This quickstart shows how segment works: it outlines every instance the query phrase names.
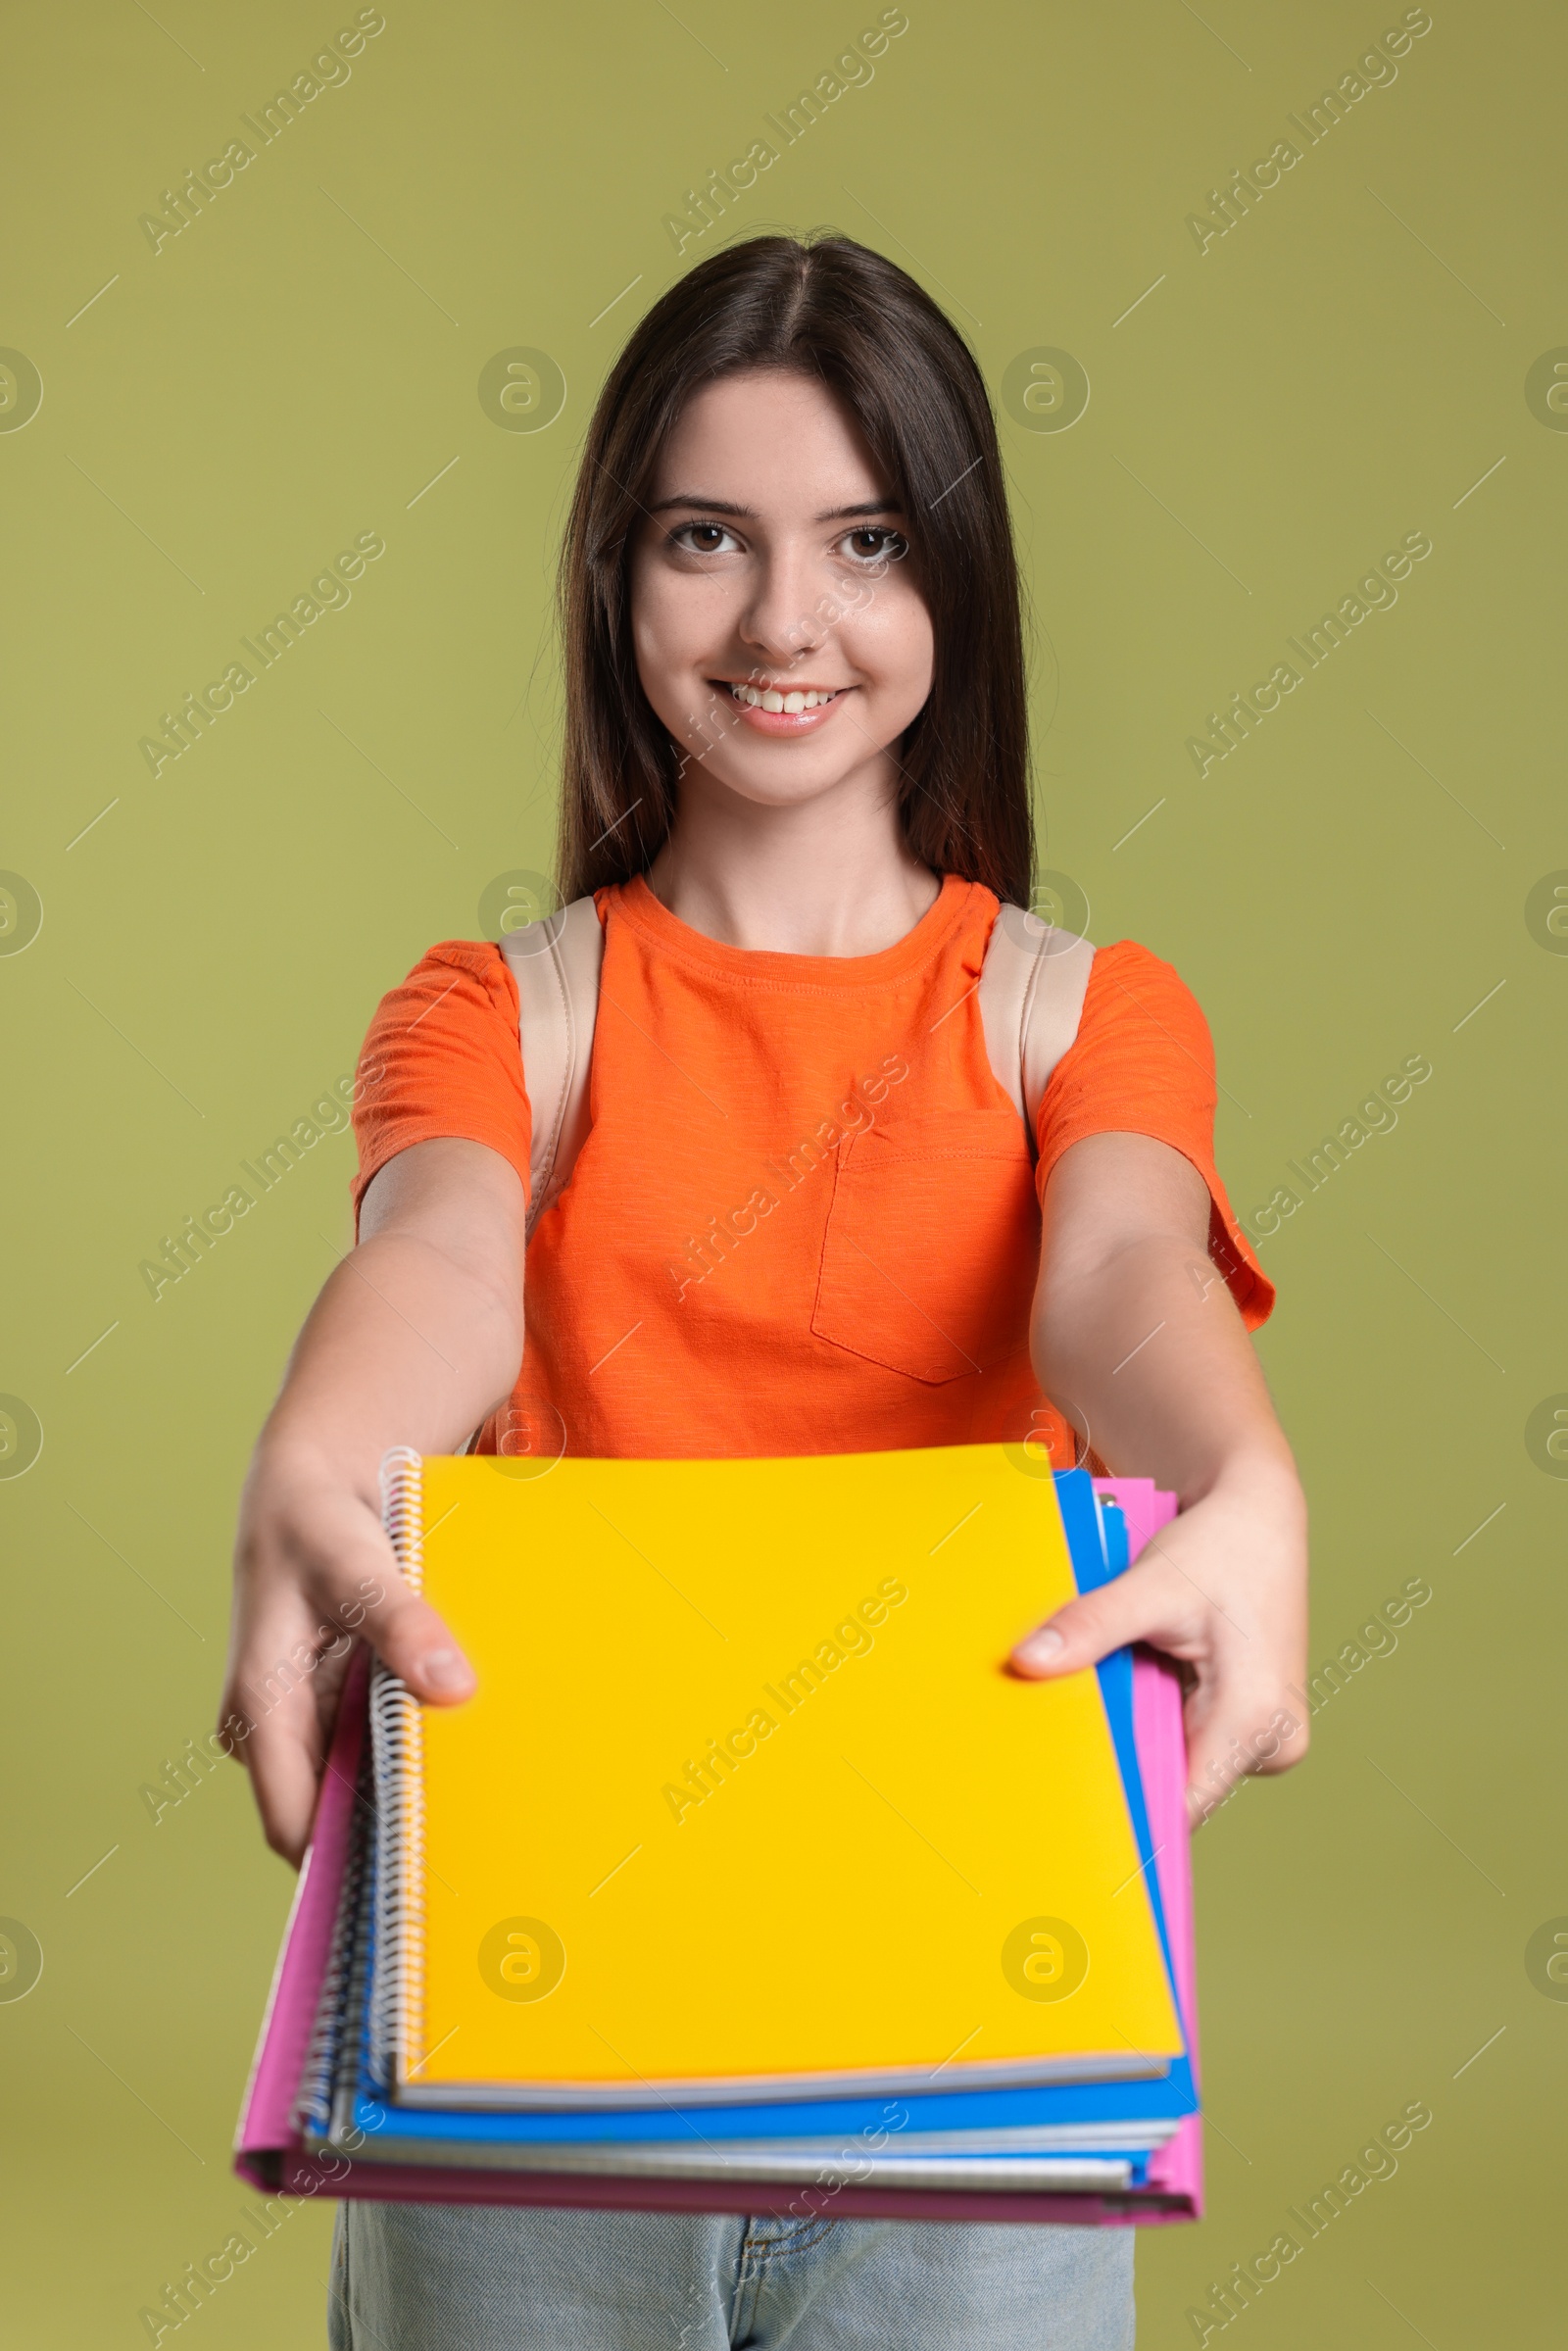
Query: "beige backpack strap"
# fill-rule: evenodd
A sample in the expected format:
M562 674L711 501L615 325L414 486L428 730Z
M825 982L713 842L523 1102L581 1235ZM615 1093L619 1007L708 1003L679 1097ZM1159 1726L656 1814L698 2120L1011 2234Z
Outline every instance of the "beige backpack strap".
M527 1235L568 1180L589 1125L589 1084L605 938L592 895L576 900L550 916L507 934L500 944L517 986L519 1045L533 1121Z
M1052 926L1017 906L1004 902L986 949L978 994L988 1053L994 1072L1024 1121L1032 1156L1036 1151L1038 1109L1053 1072L1076 1038L1095 950L1086 939Z

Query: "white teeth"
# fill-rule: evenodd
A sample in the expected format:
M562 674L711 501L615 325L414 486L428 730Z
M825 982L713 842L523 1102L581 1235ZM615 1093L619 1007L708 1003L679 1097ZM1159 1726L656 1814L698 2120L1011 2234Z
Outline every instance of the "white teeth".
M823 706L835 699L836 690L792 690L786 693L776 689L763 689L750 684L731 682L730 687L731 696L746 707L757 708L772 712L797 713Z

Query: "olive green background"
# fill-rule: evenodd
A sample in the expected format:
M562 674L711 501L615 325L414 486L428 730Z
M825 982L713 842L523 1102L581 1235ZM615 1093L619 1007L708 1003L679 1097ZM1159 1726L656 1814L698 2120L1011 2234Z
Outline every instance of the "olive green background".
M347 1235L351 1145L332 1135L156 1303L137 1267L352 1065L373 1002L436 938L475 934L487 883L551 861L560 702L548 590L564 505L594 391L640 306L731 231L832 222L898 258L953 310L996 389L1019 354L1061 349L1088 373L1089 407L1067 431L1001 425L1038 627L1035 705L1042 864L1073 877L1099 942L1131 935L1175 961L1206 1006L1220 1051L1220 1163L1247 1218L1404 1055L1426 1054L1432 1077L1262 1248L1282 1301L1260 1347L1315 1512L1314 1666L1417 1574L1433 1599L1322 1708L1303 1769L1243 1789L1199 1838L1210 2218L1141 2238L1141 2344L1196 2340L1185 2312L1416 2098L1435 2121L1231 2328L1255 2350L1548 2341L1567 2005L1526 1974L1529 1936L1568 1910L1560 1796L1564 1472L1525 1424L1568 1384L1562 1318L1562 946L1525 901L1568 860L1557 710L1568 440L1525 376L1568 339L1562 255L1564 21L1551 7L1434 0L1432 30L1226 235L1201 252L1185 220L1399 18L1366 0L960 7L908 0L908 28L680 262L664 220L878 15L848 0L528 8L387 0L385 31L181 233L153 251L137 218L298 73L353 10L88 3L9 15L10 276L0 338L40 371L42 408L0 441L6 506L7 804L0 858L41 897L42 930L0 935L9 1200L1 1387L39 1417L42 1454L0 1488L10 1599L3 1911L40 1939L42 1980L1 2010L9 2337L38 2350L148 2340L138 2312L237 2225L227 2147L290 1886L228 1766L155 1823L140 1792L215 1716L236 1489L294 1330ZM1239 749L1200 779L1185 740L1413 529L1434 553ZM302 2209L187 2324L210 2351L318 2341L329 2215ZM137 742L367 529L387 552L195 746L153 777ZM477 394L486 364L517 346L549 354L567 391L548 430L502 430Z

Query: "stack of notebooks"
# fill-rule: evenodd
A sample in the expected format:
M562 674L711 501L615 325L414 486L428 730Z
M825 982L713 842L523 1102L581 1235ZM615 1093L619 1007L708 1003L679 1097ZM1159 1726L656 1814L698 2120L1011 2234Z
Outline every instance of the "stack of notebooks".
M385 1519L404 1573L447 1619L477 1670L478 1696L459 1709L422 1709L395 1677L362 1657L349 1685L240 2122L237 2169L268 2191L454 2202L855 2217L1126 2223L1195 2218L1200 2209L1192 1920L1180 1688L1168 1664L1129 1649L1061 1682L1030 1683L1004 1670L1012 1643L1065 1600L1122 1571L1174 1509L1149 1482L1054 1473L1020 1447L984 1445L870 1454L707 1461L388 1457Z

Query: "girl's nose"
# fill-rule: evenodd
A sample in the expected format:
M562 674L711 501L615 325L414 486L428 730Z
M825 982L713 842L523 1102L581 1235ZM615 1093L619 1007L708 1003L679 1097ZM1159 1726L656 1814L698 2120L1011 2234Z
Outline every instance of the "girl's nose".
M786 551L768 557L758 580L756 593L742 615L739 628L742 639L760 655L776 663L792 662L822 646L830 627L819 609L821 582L808 559Z

